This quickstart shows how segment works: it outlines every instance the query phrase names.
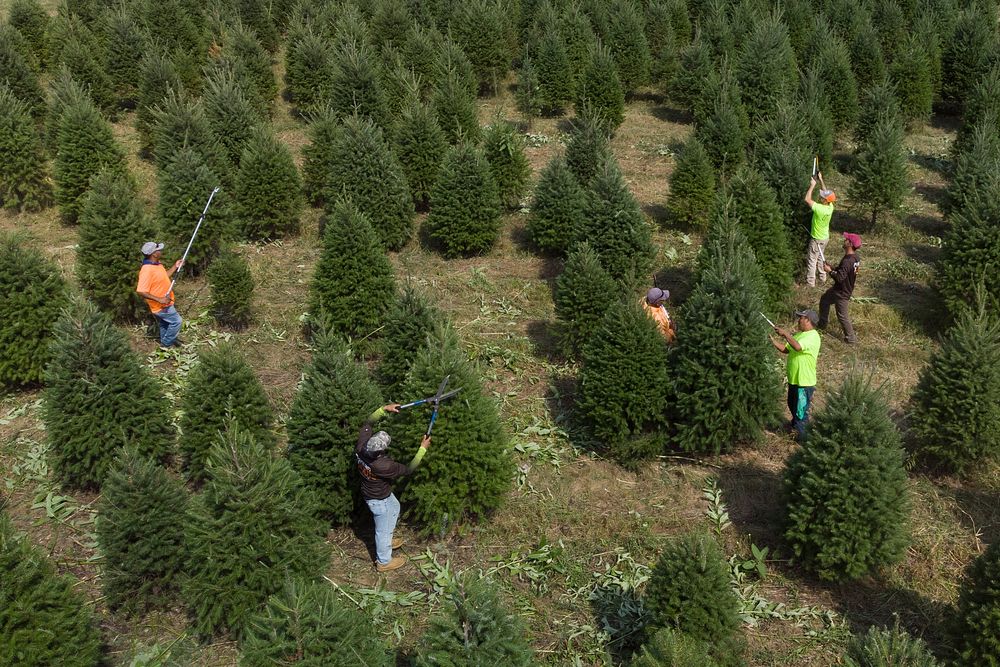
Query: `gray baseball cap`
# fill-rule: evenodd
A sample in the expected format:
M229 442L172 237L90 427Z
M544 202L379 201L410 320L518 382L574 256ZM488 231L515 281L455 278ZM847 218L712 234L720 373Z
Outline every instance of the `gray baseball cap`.
M141 248L142 254L148 256L155 252L164 248L164 244L150 241L143 244Z
M665 290L657 287L652 287L647 291L646 300L650 305L654 305L662 301L669 299L669 290Z
M389 446L392 438L384 431L378 431L369 438L366 444L366 451L369 453L375 453L385 451Z
M813 326L818 325L819 317L816 311L809 309L804 310L800 310L795 312L796 317L805 317L811 322Z

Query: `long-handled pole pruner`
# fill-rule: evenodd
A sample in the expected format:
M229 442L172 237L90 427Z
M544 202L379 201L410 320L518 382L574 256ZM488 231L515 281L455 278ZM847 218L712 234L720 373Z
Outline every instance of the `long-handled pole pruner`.
M759 313L764 320L773 328L777 328L776 326L763 312L759 312Z
M812 165L812 178L816 178L818 173L818 156L814 156L814 159Z
M177 269L171 282L167 294L169 295L172 291L185 261L189 253L195 239L206 216L215 194L219 192L220 188L216 186L212 191L207 201L203 211L197 222L196 226L183 255L181 261L181 267Z

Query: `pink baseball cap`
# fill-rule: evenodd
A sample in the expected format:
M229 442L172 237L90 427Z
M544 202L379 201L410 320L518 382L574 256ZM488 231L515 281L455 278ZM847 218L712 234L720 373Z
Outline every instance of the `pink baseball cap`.
M862 247L862 240L860 236L853 233L843 232L843 238L849 241L853 248L856 250Z

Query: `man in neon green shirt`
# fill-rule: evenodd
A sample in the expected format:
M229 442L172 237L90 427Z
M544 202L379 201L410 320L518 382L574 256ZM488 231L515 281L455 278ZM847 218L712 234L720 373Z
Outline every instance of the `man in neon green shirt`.
M772 337L771 342L778 351L788 355L787 364L788 393L787 404L792 418L789 426L796 431L799 440L804 438L809 409L817 380L816 366L821 344L820 334L815 329L819 316L814 310L802 310L796 312L799 331L793 335L781 327L775 326L775 332L781 336L781 340Z
M826 188L820 172L819 177L820 187L819 202L814 201L812 197L817 181L815 177L811 179L809 188L804 198L805 203L810 206L813 214L811 224L811 236L808 249L806 279L807 285L814 286L817 272L821 283L826 282L827 274L823 265L825 261L824 251L829 239L830 222L834 211L833 203L837 200L834 192Z

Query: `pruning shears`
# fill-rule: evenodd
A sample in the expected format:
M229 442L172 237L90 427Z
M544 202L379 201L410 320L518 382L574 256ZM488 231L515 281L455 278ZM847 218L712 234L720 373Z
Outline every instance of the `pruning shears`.
M812 166L812 178L816 178L818 171L818 156L814 156L814 158Z
M433 406L433 410L429 424L427 429L425 435L430 435L438 415L441 401L451 398L461 391L461 388L446 392L450 379L450 375L447 375L442 381L438 388L437 392L434 396L410 402L399 406L400 410L418 406L429 403Z

